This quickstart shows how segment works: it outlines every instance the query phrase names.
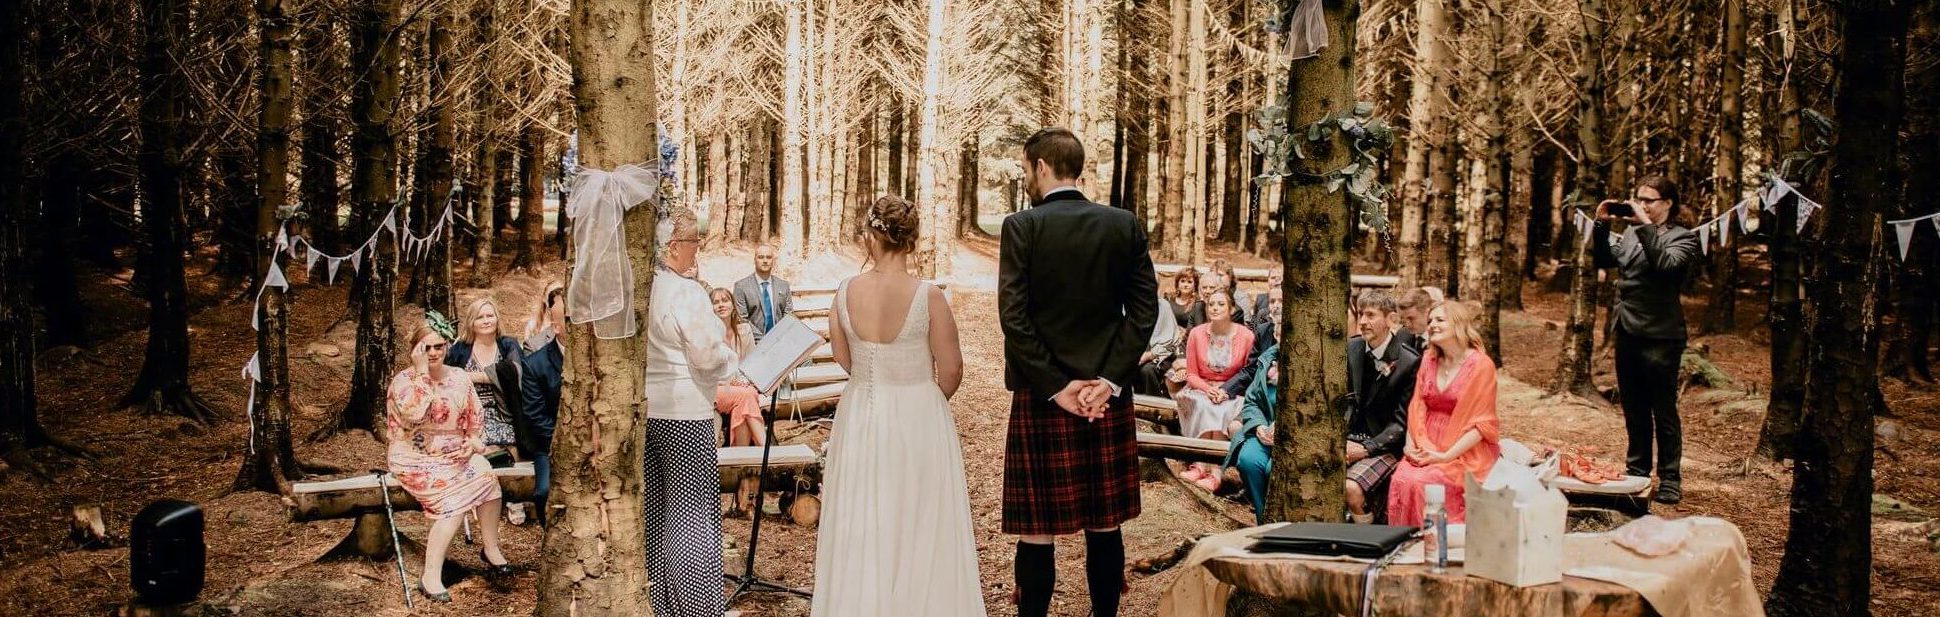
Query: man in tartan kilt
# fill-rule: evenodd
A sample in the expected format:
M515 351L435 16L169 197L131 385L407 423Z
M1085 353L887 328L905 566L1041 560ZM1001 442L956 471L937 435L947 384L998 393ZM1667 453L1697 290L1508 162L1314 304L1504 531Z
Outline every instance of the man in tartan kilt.
M1054 537L1085 532L1087 580L1094 617L1116 617L1124 579L1124 548L1119 526L1140 513L1136 431L1130 385L1139 378L1138 361L1157 319L1157 284L1143 223L1129 212L1091 202L1075 188L1085 160L1082 145L1070 131L1055 128L1038 131L1024 145L1025 187L1034 207L1006 218L1001 229L999 311L1005 337L1006 387L1014 393L1006 449L1003 531L1019 537L1014 564L1019 617L1046 616L1055 583Z

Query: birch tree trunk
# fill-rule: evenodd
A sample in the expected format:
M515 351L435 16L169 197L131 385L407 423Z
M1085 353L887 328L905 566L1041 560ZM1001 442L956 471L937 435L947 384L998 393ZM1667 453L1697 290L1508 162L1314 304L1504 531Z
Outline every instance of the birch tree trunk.
M644 381L639 368L646 362L645 332L623 339L596 339L587 325L572 326L559 413L552 449L551 523L542 550L535 614L544 617L574 617L582 615L652 615L647 598L643 488L645 426ZM571 8L569 57L574 71L573 93L577 114L579 160L582 168L608 170L632 163L654 169L659 160L651 3L625 0L577 0ZM629 264L637 279L631 292L636 321L648 313L655 259L651 245L658 213L652 202L628 209L623 216Z
M1605 180L1609 170L1603 143L1604 60L1605 28L1609 14L1603 0L1579 0L1579 63L1576 71L1578 131L1582 155L1578 170L1577 187L1580 194L1593 197L1606 194ZM1565 340L1552 391L1573 393L1587 397L1596 397L1590 365L1595 337L1595 293L1597 273L1594 267L1589 243L1578 233L1567 238L1573 247L1573 266ZM1573 214L1565 212L1564 220L1573 220Z
M1345 510L1343 461L1347 380L1345 359L1326 350L1346 349L1352 207L1345 191L1329 193L1323 183L1291 179L1283 198L1285 239L1282 249L1285 334L1276 359L1281 365L1280 406L1277 410L1272 465L1278 471L1269 482L1265 519L1276 521L1338 521ZM1289 72L1289 128L1298 135L1310 123L1355 105L1353 54L1359 6L1357 0L1327 0L1324 10L1329 43L1316 57L1292 61ZM1341 169L1350 160L1351 147L1337 135L1334 142L1311 145L1306 158L1295 161L1295 179Z
M1449 23L1444 15L1443 0L1416 0L1415 59L1408 113L1408 133L1400 202L1401 218L1399 234L1400 254L1400 277L1404 286L1420 286L1429 281L1423 269L1428 261L1426 227L1430 199L1429 182L1429 158L1439 142L1431 125L1442 118L1441 106L1447 99L1437 93L1444 65L1450 56L1446 40Z
M1834 5L1842 32L1834 112L1843 122L1833 143L1826 203L1834 204L1813 216L1823 230L1812 242L1812 264L1806 286L1811 304L1805 387L1806 414L1796 435L1789 531L1777 578L1766 601L1766 610L1776 617L1815 615L1864 615L1870 612L1873 539L1874 441L1880 318L1876 311L1882 222L1901 185L1898 132L1878 127L1900 127L1904 109L1905 39L1912 2L1854 2Z

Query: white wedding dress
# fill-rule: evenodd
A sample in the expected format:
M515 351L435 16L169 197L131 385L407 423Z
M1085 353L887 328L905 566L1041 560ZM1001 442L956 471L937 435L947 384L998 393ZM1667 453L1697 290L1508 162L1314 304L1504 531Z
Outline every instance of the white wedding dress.
M899 334L889 343L870 342L856 335L848 317L847 281L839 287L833 308L850 346L851 376L837 409L827 455L822 520L819 528L812 616L821 617L923 616L928 617L985 616L960 443L947 401L932 377L932 352L928 345L930 289L927 283L919 284Z

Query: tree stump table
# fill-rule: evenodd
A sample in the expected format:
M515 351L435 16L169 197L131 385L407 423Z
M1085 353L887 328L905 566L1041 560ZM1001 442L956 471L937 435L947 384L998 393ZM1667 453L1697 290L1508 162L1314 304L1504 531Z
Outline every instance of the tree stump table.
M1612 583L1566 576L1561 583L1518 588L1486 579L1466 576L1459 566L1451 566L1445 574L1433 574L1423 565L1394 565L1383 570L1374 583L1374 613L1385 616L1427 616L1460 615L1587 617L1654 617L1659 614L1634 590ZM1359 615L1366 564L1292 559L1239 559L1215 557L1202 565L1219 580L1237 588L1238 595L1253 596L1281 606L1305 608L1304 614ZM1259 614L1256 609L1237 602L1229 606L1228 616Z

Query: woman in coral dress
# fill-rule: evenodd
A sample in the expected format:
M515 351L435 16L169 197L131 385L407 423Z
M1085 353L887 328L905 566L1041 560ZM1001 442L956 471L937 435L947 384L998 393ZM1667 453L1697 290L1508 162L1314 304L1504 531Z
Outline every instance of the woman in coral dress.
M483 546L482 557L494 575L502 575L511 569L499 545L500 485L482 454L485 450L482 408L468 373L442 363L450 339L434 327L450 332L452 327L433 312L430 324L420 327L413 335L412 367L398 373L390 384L387 417L388 463L391 473L422 505L425 516L433 521L427 540L420 590L429 598L443 603L451 600L442 582L442 567L449 544L468 512L477 509Z
M1499 456L1500 422L1496 413L1497 367L1484 351L1475 323L1475 309L1464 303L1450 301L1439 304L1430 311L1426 337L1429 344L1418 373L1414 397L1409 405L1404 459L1392 476L1388 512L1390 524L1420 526L1425 502L1423 487L1436 483L1446 487L1445 507L1450 523L1465 522L1464 474L1473 475L1478 483L1484 481Z

